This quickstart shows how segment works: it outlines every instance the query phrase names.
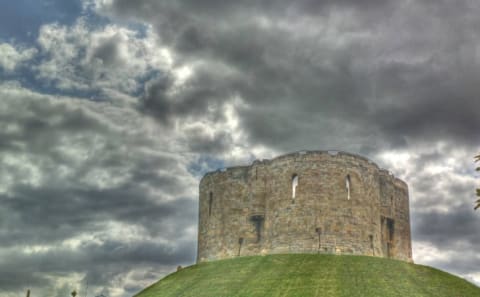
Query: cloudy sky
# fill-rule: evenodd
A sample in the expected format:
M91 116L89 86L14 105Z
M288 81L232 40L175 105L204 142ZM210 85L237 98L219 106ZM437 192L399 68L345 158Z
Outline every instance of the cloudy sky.
M480 212L473 212L474 189L480 182L474 171L473 156L480 151L480 5L479 1L416 0L264 1L128 0L20 0L1 3L0 21L0 296L19 297L30 287L33 296L66 297L74 288L89 296L129 297L179 266L195 262L198 186L199 178L207 171L299 150L341 150L365 155L407 182L410 188L414 262L440 268L480 284Z

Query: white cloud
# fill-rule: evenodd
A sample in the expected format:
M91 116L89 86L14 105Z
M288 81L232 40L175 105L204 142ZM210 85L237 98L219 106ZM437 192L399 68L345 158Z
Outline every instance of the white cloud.
M16 48L10 44L6 43L2 43L0 46L0 68L3 68L7 72L12 72L23 63L33 58L37 53L37 49L33 48L24 49Z
M139 79L146 79L155 73L169 71L171 61L165 49L162 48L157 37L149 27L145 28L145 36L141 36L139 32L116 25L111 24L104 27L92 29L80 18L72 27L50 24L41 27L38 40L42 53L48 57L37 66L38 78L49 82L61 90L102 91L104 95L114 91L126 94L132 94L142 89Z
M480 286L480 273L470 273L465 276L465 279L477 285L478 286Z
M413 243L413 251L414 259L415 263L420 264L427 265L431 265L438 261L446 261L451 258L453 253L450 251L443 251L429 242L422 242L418 241Z

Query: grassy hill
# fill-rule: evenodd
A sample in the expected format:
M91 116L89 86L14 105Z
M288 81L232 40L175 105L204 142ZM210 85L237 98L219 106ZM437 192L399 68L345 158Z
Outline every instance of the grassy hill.
M447 297L455 297L480 296L480 288L462 279L439 270L424 266L411 264L400 261L371 257L359 256L350 256L292 254L288 255L277 255L246 257L217 261L190 266L178 272L171 274L139 293L134 297L178 297L182 296L203 297L223 297L292 296L305 297L309 296L336 297L351 297L355 296L376 297L417 297L424 296Z

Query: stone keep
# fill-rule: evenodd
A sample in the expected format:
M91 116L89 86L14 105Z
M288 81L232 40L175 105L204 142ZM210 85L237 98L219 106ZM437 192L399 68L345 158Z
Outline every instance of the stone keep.
M208 173L201 179L199 189L199 220L197 262L252 255L287 253L324 253L366 255L412 261L408 187L406 183L392 175L364 157L344 152L320 151L308 151L284 155L270 160L254 161L252 165L235 167Z

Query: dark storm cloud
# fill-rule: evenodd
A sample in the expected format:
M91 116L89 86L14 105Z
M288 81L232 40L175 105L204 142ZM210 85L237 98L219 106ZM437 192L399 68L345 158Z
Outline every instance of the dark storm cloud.
M199 67L193 77L188 80L185 84L179 87L174 85L174 79L172 75L166 74L160 78L151 82L146 85L145 93L142 99L142 110L152 115L165 124L170 123L172 119L191 116L196 117L209 117L217 121L223 119L222 115L219 111L225 101L226 98L231 99L235 94L235 87L230 84L240 84L234 73L227 73L225 69L218 65L209 65L206 67Z
M478 268L480 264L480 260L478 256L477 248L480 243L480 236L478 232L478 227L480 219L477 213L475 213L471 205L466 203L459 206L450 207L448 212L432 211L413 212L412 217L414 218L413 227L413 241L420 244L427 243L437 249L427 256L430 259L425 263L434 267L463 275L478 273ZM451 194L457 199L462 199L453 192Z
M122 66L122 60L120 56L120 52L119 45L121 42L119 36L113 36L105 39L100 42L100 43L97 47L93 49L92 58L98 59L102 61L103 65L108 66Z
M163 225L163 220L180 213L189 218L195 217L193 210L196 206L188 199L182 198L170 201L162 201L165 197L150 197L147 186L160 189L169 195L182 195L180 191L183 183L178 176L169 173L178 164L174 159L143 154L132 149L123 152L119 146L126 144L114 130L80 108L68 108L63 104L56 104L43 100L30 100L26 98L14 98L20 108L17 113L3 114L0 122L4 128L2 138L7 152L34 156L34 163L42 168L45 182L41 187L33 186L23 171L15 166L6 165L7 172L16 182L7 193L0 195L3 210L9 216L3 220L11 226L1 233L2 241L8 245L31 243L42 243L65 239L78 233L94 230L97 224L111 220L144 223L146 228L157 228ZM123 170L126 166L130 178L118 185L105 188L86 185L81 179L91 174L96 167L113 172ZM69 136L75 139L72 149L87 147L91 156L78 165L57 146ZM74 170L69 177L61 177L58 172L62 166L69 167ZM99 150L93 148L92 139L103 139L104 146ZM179 226L187 226L194 222L181 219ZM9 124L15 124L17 128L13 133L7 129ZM152 142L145 141L140 145L152 146ZM15 223L9 222L9 218L14 219ZM58 232L51 232L53 227ZM149 224L149 219L155 222ZM161 233L161 229L154 229Z
M166 144L145 135L143 129L134 124L128 129L127 123L136 121L134 110L120 108L101 103L85 102L69 98L53 98L33 93L14 85L4 85L2 91L2 104L0 110L0 131L2 137L0 179L0 289L3 293L14 292L27 286L44 288L56 285L47 275L66 275L81 271L87 273L86 279L92 285L107 288L112 280L129 273L135 263L148 269L192 263L195 256L195 235L191 228L196 224L198 206L191 196L189 175L179 157L160 150L159 145L166 149ZM133 229L128 231L132 239L115 233L126 226ZM65 243L70 241L77 242L75 249ZM93 238L85 241L84 236Z
M231 135L225 132L217 132L212 135L208 133L201 128L192 128L187 130L185 134L186 142L190 149L192 151L205 154L211 154L213 155L222 153L226 151L231 148Z
M480 73L480 68L478 64L470 65L459 65L452 69L444 69L440 71L435 70L449 65L442 65L442 61L437 61L433 59L420 65L408 66L395 64L387 66L378 72L379 76L377 95L381 98L391 98L392 102L385 103L379 102L376 110L373 115L382 126L385 134L396 135L418 139L424 138L430 140L457 140L470 145L478 144L478 140L472 137L480 125L480 120L478 110L480 110L480 101L474 99L477 88L475 81Z
M396 1L297 1L293 3L280 1L257 1L248 5L236 3L211 1L199 3L195 1L164 2L143 0L139 2L114 1L109 12L155 24L162 40L173 47L180 60L186 63L199 60L211 65L221 64L236 71L236 75L215 80L201 79L208 74L200 71L187 83L187 90L178 92L167 100L164 94L170 88L161 80L146 95L145 108L161 118L199 114L209 103L232 100L230 94L238 94L248 105L241 113L240 120L252 143L264 143L284 151L293 150L300 141L306 145L335 146L370 153L373 147L358 144L366 137L379 139L381 148L404 146L419 140L433 141L450 140L471 145L477 143L471 136L480 124L478 114L480 101L475 99L476 85L479 69L475 29L480 23L474 16L480 8L477 4L465 1L436 3ZM330 135L333 128L350 143L329 136L310 141L310 134ZM335 127L331 127L324 122L335 123ZM268 116L274 110L274 116Z
M474 212L471 204L464 203L458 206L451 206L448 212L434 211L413 211L412 215L415 219L414 240L427 241L446 250L450 250L454 251L463 246L472 247L480 244L480 236L478 232L478 225L480 221L478 214ZM455 192L450 192L451 195L460 200L462 198Z
M36 271L33 271L25 269L19 269L18 265L13 266L6 269L9 270L1 271L4 270L0 268L0 276L1 274L0 283L1 288L0 293L2 290L6 291L10 290L14 291L24 287L26 283L32 286L48 286L53 285L53 281L49 279L44 275L40 274Z
M161 234L167 238L175 238L175 234L171 234L169 223L175 224L176 230L180 232L195 223L196 213L196 205L189 199L178 199L168 202L156 202L146 195L146 190L132 185L109 190L77 189L49 189L45 187L41 189L26 187L19 187L13 190L12 196L0 196L4 211L9 214L10 222L8 217L4 219L9 226L8 230L4 230L0 235L5 246L21 244L41 244L63 240L85 232L90 232L98 228L100 224L112 221L126 222L130 224L137 224L157 234ZM162 188L161 183L157 186Z
M168 245L150 242L136 242L130 243L123 241L106 241L101 243L91 243L81 246L76 249L61 248L55 247L48 251L32 253L20 253L16 251L2 254L0 269L0 290L8 289L27 284L36 285L47 280L41 275L50 274L64 274L80 271L87 271L86 280L91 286L103 286L116 276L125 272L134 264L139 266L166 265L176 265L185 263L193 260L194 254L193 241L185 242L178 242L182 245ZM13 276L21 276L19 275L31 276L31 279L14 279Z
M88 117L81 108L72 110L63 105L46 104L40 101L30 100L24 100L28 97L18 98L18 101L12 108L18 108L17 112L13 113L9 108L1 111L0 125L5 128L0 130L0 134L2 141L7 148L18 149L18 144L24 144L26 150L32 153L44 153L52 150L52 144L57 141L61 133L70 134L78 133L83 131L87 134L92 132L103 133L107 131L105 126L101 125L98 119ZM9 124L13 124L19 127L13 131L10 131L6 128ZM52 151L52 157L61 157L55 155ZM53 116L57 116L56 120L52 121ZM67 112L69 116L62 116Z
M108 7L109 13L129 17L136 17L142 19L153 17L159 13L165 17L172 16L181 17L187 15L193 18L197 17L204 17L203 21L211 21L205 18L213 16L219 18L235 15L248 15L254 13L261 13L270 16L278 16L293 11L303 14L312 14L317 17L323 10L334 8L350 8L359 10L365 13L369 11L383 9L389 6L393 1L370 0L361 2L350 0L344 0L338 1L330 0L324 1L304 0L292 2L290 1L274 1L270 0L254 1L254 0L238 2L228 1L212 0L199 2L192 0L185 0L176 2L143 0L133 2L126 0L115 0L112 5ZM158 20L162 22L166 20Z
M480 124L480 102L477 98L480 69L479 18L480 4L470 1L310 1L252 1L248 3L227 1L131 1L117 0L99 10L108 15L153 24L163 43L171 49L179 65L200 65L179 89L174 89L175 78L153 80L147 88L143 102L143 110L164 122L175 119L188 122L203 119L206 110L218 112L221 106L241 97L242 104L235 107L241 130L245 134L247 146L262 145L279 152L316 148L354 151L373 157L389 150L409 152L413 157L397 168L409 184L414 195L412 202L413 236L416 241L428 243L447 253L459 248L474 249L480 239L474 232L478 219L469 206L474 188L465 164L449 168L447 158L470 158L479 144L477 135ZM450 258L438 267L470 274L474 269L460 270ZM196 142L195 137L202 133L194 133L190 139ZM443 167L440 171L431 168L436 165ZM222 145L217 140L214 147Z

